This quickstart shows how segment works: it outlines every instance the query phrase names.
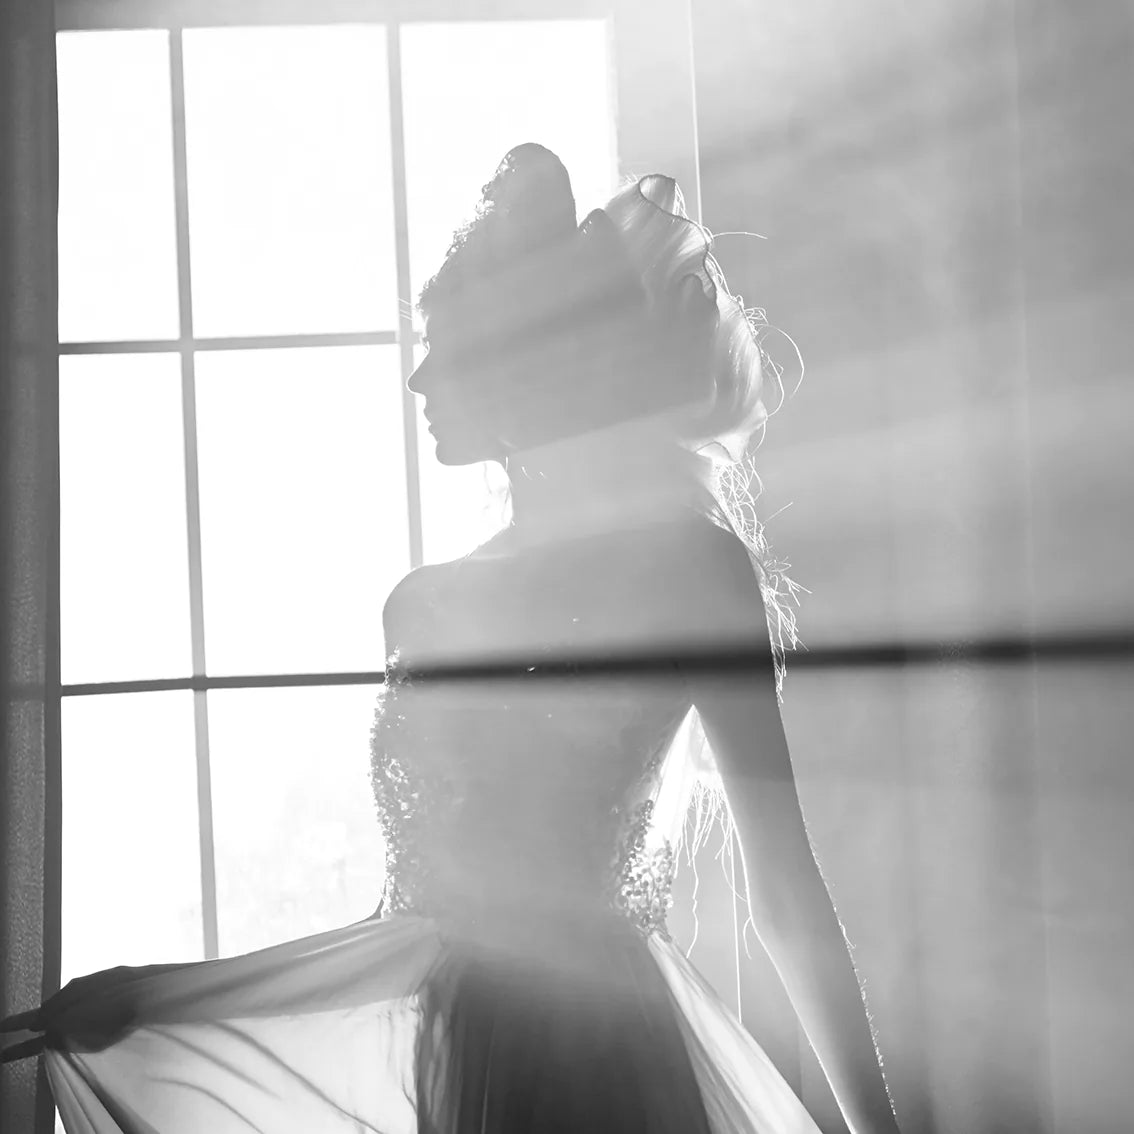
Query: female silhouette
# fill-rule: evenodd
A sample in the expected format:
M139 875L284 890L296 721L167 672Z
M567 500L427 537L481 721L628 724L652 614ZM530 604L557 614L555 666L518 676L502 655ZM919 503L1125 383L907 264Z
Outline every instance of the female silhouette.
M40 1009L7 1023L41 1031L52 1085L68 1131L422 1131L444 1134L599 1131L664 1134L816 1131L800 1101L667 935L666 915L696 736L709 743L743 847L751 914L854 1132L897 1130L847 946L807 840L779 713L775 589L759 543L723 507L711 457L739 458L766 419L765 390L779 379L760 342L766 326L727 291L704 230L686 218L674 181L655 175L628 186L578 225L568 175L553 153L531 143L509 151L420 299L428 353L408 383L421 396L440 462L501 461L510 479L512 522L462 560L413 570L390 594L383 615L389 662L371 736L373 789L387 848L386 883L377 914L359 924L238 957L184 965L113 969L74 981Z

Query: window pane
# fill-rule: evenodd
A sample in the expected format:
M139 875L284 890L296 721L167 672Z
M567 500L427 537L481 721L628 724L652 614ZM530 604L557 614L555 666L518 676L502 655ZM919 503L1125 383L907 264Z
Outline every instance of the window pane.
M369 777L369 736L377 693L377 686L214 691L208 694L217 862L219 936L222 954L231 955L351 923L373 914L379 902L384 874L384 846L377 824Z
M485 462L464 466L447 466L439 464L435 454L436 444L424 416L424 398L416 394L419 479L422 516L423 560L427 563L440 563L462 557L496 533L510 518L507 475L497 462ZM420 347L415 347L415 365L425 353Z
M184 32L184 47L194 331L199 336L358 331L397 326L385 33L383 28L340 26L192 29Z
M487 462L464 466L444 466L437 462L434 452L435 443L422 414L423 399L418 399L418 437L422 510L423 560L427 563L445 562L464 556L493 535L507 522L509 515L507 477L499 463Z
M536 141L556 151L570 173L580 217L603 203L617 185L614 112L610 95L607 23L601 20L412 24L401 31L410 253L414 296L441 262L455 228L472 215L481 190L506 152L521 142Z
M194 960L203 958L197 802L192 693L181 691L64 698L62 705L63 821L62 857L63 979L118 964L144 964Z
M191 672L183 441L179 357L172 354L65 356L60 359L61 588L62 677L65 682L177 677Z
M176 266L168 32L144 31L65 32L57 37L59 116L59 340L78 341L176 338L179 332Z
M401 393L397 347L350 347L201 353L196 359L206 641L209 673L298 672L381 669L384 655L380 613L387 593L409 567Z

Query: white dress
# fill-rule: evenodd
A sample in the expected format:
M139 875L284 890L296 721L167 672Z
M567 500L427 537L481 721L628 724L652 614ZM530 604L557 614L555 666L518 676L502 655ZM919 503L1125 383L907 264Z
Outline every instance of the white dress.
M601 1131L649 1134L818 1134L816 1125L760 1048L665 932L674 854L653 823L663 757L691 705L682 680L557 673L538 664L492 679L423 673L424 643L446 640L446 626L502 615L447 570L415 571L399 589L392 656L372 731L373 783L388 850L386 887L379 913L367 921L237 957L189 964L114 969L76 980L45 1006L47 1071L69 1134L355 1132L454 1134ZM564 648L579 619L538 629L550 657ZM570 592L573 574L567 567L555 585Z

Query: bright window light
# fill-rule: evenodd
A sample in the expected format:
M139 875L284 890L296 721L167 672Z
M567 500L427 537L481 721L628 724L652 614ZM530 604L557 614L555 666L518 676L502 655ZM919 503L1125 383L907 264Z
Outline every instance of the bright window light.
M375 685L289 689L215 690L209 696L220 952L231 955L345 925L371 915L379 903L384 877L384 849L376 818L369 778L369 732L378 691Z
M57 38L59 118L59 337L62 342L176 338L179 334L168 31L61 32Z
M395 346L209 351L197 357L198 428L207 667L211 674L381 670L384 654L380 613L387 593L409 567L401 387Z
M186 503L180 369L176 354L66 356L60 359L61 591L61 663L64 683L180 677L191 670Z
M342 26L188 29L184 33L186 119L194 330L198 337L394 329L397 319L386 43L384 28Z
M62 708L63 797L62 980L106 967L197 960L203 957L202 912L192 693L185 691L64 698Z

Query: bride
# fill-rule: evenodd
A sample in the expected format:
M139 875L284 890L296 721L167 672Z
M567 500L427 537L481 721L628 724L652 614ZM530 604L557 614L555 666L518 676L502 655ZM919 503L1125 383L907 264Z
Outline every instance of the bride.
M628 186L578 225L568 175L553 153L530 143L509 151L420 301L428 353L412 377L443 464L501 461L511 482L512 522L463 560L414 570L390 594L383 613L389 664L371 735L373 791L387 847L386 884L377 914L360 923L235 958L112 970L75 980L41 1007L3 1024L38 1032L63 1123L72 1134L203 1131L425 1131L445 1134L600 1131L667 1134L818 1131L791 1089L666 933L666 913L697 737L709 742L741 842L751 915L854 1133L897 1131L855 972L804 827L778 707L778 661L767 622L775 602L755 543L721 503L710 455L740 457L765 420L764 384L778 377L760 345L760 325L727 290L704 231L686 217L674 181L655 175Z

